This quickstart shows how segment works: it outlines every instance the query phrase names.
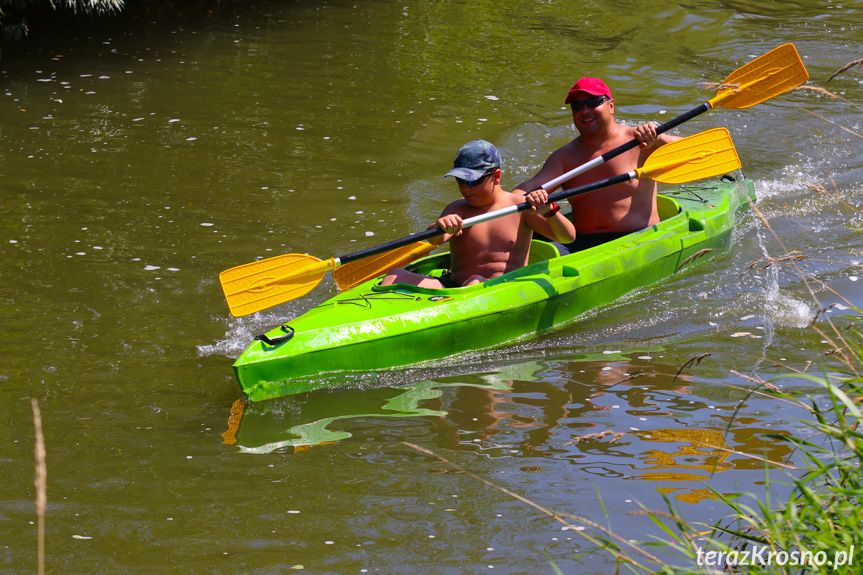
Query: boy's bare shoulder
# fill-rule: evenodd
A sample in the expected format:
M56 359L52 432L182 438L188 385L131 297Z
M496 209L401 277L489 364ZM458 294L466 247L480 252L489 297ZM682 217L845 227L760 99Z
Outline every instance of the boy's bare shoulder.
M442 215L455 214L461 215L470 207L466 200L462 198L454 201L447 205L447 207L443 210Z
M518 204L522 202L526 201L526 194L518 192L513 193L508 191L506 195L508 199L512 204Z
M520 193L515 193L505 191L496 197L492 209L496 210L499 209L505 209L522 202L526 201L526 197Z

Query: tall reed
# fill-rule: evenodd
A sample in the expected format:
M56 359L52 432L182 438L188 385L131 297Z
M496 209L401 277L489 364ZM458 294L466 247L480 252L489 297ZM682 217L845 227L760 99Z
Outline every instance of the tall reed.
M31 405L33 413L35 432L35 477L34 481L36 492L37 530L37 571L39 575L44 575L45 569L45 513L47 505L47 475L46 452L42 424L41 412L38 402L35 398L31 398Z

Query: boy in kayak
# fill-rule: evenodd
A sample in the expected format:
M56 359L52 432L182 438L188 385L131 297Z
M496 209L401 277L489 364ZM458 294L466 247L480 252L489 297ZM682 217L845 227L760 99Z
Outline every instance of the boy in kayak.
M453 202L446 207L438 220L428 228L440 227L446 233L428 240L438 245L450 240L451 250L451 267L448 277L438 278L426 276L398 268L391 270L380 284L387 285L398 283L431 288L459 287L476 284L527 265L533 231L563 243L571 242L575 236L575 228L554 203L549 204L547 191L541 189L531 192L527 196L511 194L501 188L500 156L495 146L486 141L477 139L464 145L459 151L454 162L454 168L445 175L456 179L462 199ZM462 222L468 218L511 207L526 200L532 205L531 209L483 222L463 229Z
M639 146L621 154L580 175L575 176L563 184L564 190L629 172L640 166L655 149L680 138L665 134L657 135L655 124L648 123L633 127L617 123L611 91L601 79L585 77L577 81L570 91L565 101L571 108L574 125L579 133L578 137L552 153L538 173L532 178L516 187L512 193L520 196L633 139L638 140ZM567 245L558 247L562 254L585 249L645 228L659 222L656 199L657 185L655 181L645 178L620 184L595 192L571 198L572 218L577 234L575 241Z

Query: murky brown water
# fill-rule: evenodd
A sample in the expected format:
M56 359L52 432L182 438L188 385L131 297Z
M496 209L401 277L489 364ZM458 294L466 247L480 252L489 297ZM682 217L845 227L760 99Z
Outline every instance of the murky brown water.
M717 80L781 43L794 41L817 86L842 65L863 55L858 4L810 0L753 7L743 2L382 2L246 2L173 27L140 22L74 37L47 37L0 61L0 193L3 197L0 282L0 401L5 407L0 505L0 574L35 570L31 396L41 402L48 452L47 562L54 573L153 573L551 573L550 558L566 573L612 573L614 563L601 553L573 559L591 544L527 507L401 444L412 441L547 507L609 523L625 537L648 539L657 527L631 510L660 507L665 494L691 519L714 522L726 514L707 491L762 491L762 464L706 443L787 463L794 460L786 446L763 436L793 431L795 414L720 384L746 384L730 370L766 376L823 362L821 337L806 327L817 309L797 277L773 267L740 274L752 261L783 251L757 219L747 215L735 233L733 252L689 274L646 289L540 340L392 375L395 387L341 390L242 406L230 365L252 336L335 293L328 280L306 297L249 318L230 319L217 282L221 269L288 251L331 257L422 230L457 193L442 177L460 144L480 136L497 143L504 156L504 186L513 186L534 172L549 152L575 135L562 99L580 75L603 75L614 90L619 117L628 122L671 119L714 95L697 83ZM773 228L789 248L809 255L804 269L860 306L861 217L856 211L805 186L824 185L853 205L860 203L863 150L860 138L806 111L862 133L860 108L811 93L795 93L746 111L716 110L680 127L683 136L718 125L728 127ZM826 86L860 105L863 74L852 69ZM574 437L604 431L625 432L621 441L572 441ZM675 379L682 364L706 351L713 354ZM789 379L781 384L817 394L807 382ZM816 284L825 305L837 300Z

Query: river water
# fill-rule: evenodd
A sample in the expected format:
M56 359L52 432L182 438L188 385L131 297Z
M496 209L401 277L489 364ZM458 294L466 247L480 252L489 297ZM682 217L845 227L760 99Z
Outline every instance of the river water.
M532 175L549 152L576 135L562 101L575 78L601 75L612 87L620 121L670 120L715 94L704 87L780 44L794 42L817 87L845 63L863 57L861 2L818 0L788 2L688 1L317 2L313 1L225 3L171 25L140 17L41 37L0 59L0 192L2 196L0 378L3 450L0 495L0 574L36 570L32 397L41 405L48 456L47 565L56 573L553 573L613 573L614 561L583 538L524 504L402 443L412 442L545 507L606 523L625 538L648 540L660 530L637 510L663 508L665 497L690 520L714 523L729 513L709 491L764 493L764 475L783 476L747 454L792 466L797 460L787 444L766 437L795 431L797 413L728 386L752 384L734 373L763 376L837 368L821 335L808 327L819 307L838 302L827 314L840 328L863 298L860 284L863 71L851 68L825 86L841 98L796 91L748 110L714 110L677 128L682 136L721 125L729 128L772 231L750 212L736 228L731 252L687 273L643 289L541 339L389 374L387 381L251 404L243 404L230 364L254 335L295 316L336 293L329 278L305 297L246 318L231 319L219 289L218 272L263 257L296 251L330 258L422 230L458 192L443 176L460 144L480 136L500 146L506 188ZM786 256L786 249L807 257L799 263L819 301L785 263L746 269L761 258ZM778 383L801 393L819 393L810 381L791 377ZM605 431L625 433L618 441L573 439Z

